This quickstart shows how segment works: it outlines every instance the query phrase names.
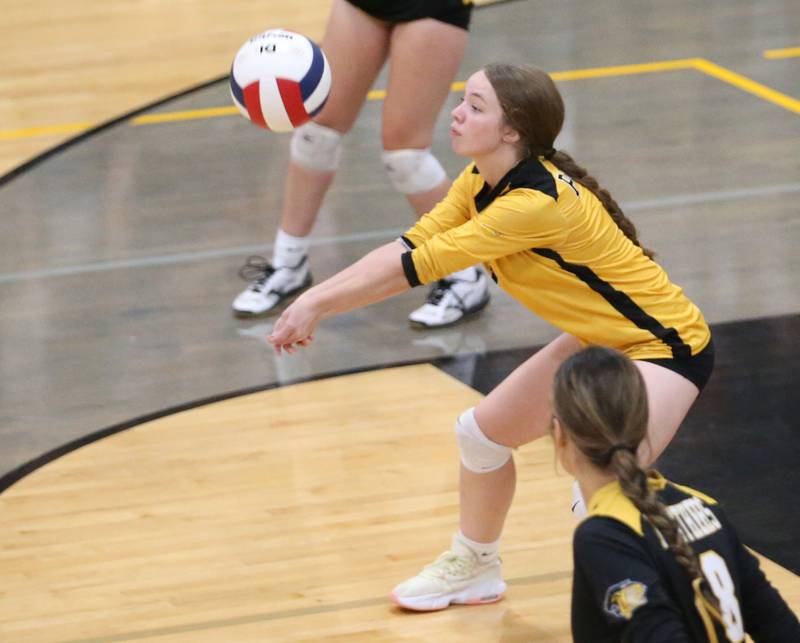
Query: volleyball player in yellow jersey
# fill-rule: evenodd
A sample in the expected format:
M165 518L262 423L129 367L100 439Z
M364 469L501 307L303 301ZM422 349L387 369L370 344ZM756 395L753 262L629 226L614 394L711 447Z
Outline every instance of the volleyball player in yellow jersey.
M460 531L454 535L451 549L414 577L396 587L391 596L403 607L421 610L443 609L452 603L481 603L500 599L505 591L498 555L500 533L514 493L516 475L511 450L547 434L551 416L550 387L560 363L589 343L613 347L634 358L647 386L649 401L648 438L638 458L647 465L664 450L706 382L713 366L713 347L708 327L699 311L640 246L634 228L607 192L565 153L552 148L564 120L564 102L550 77L542 71L517 65L489 65L468 78L463 102L453 110L450 134L454 151L474 160L455 182L446 197L398 241L383 245L333 277L303 294L278 319L269 338L278 353L310 344L315 327L324 318L375 302L479 261L489 269L503 290L565 332L522 364L474 408L460 414L455 429L461 456L461 498Z

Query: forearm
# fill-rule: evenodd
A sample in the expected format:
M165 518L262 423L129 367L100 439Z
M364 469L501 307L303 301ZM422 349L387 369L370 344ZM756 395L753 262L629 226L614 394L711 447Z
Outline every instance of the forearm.
M310 306L319 313L321 319L352 310L383 300L405 291L410 288L402 268L401 256L405 250L403 246L395 241L374 250L352 265L304 293L301 297L302 303Z

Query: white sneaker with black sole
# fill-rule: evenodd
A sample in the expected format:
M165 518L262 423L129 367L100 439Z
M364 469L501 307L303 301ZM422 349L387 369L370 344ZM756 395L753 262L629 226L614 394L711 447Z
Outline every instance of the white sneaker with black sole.
M426 566L418 575L399 584L390 594L392 601L407 609L418 611L432 611L444 609L451 604L462 604L475 605L495 602L502 599L506 590L506 584L502 579L500 558L495 555L490 561L481 561L478 554L454 539L451 550L444 552L432 563Z
M279 304L300 293L312 284L312 278L305 255L297 266L273 266L264 257L256 256L250 256L239 271L241 278L253 281L246 289L237 296L232 305L234 316L248 318L264 315L276 308Z
M489 303L490 297L488 279L483 270L475 269L475 279L466 279L453 275L447 277L436 282L428 293L425 304L411 313L409 319L412 326L419 328L434 328L448 326L479 312Z

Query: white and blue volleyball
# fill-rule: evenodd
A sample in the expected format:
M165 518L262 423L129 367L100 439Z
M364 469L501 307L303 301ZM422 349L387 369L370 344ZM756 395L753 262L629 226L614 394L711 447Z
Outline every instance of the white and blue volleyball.
M281 29L272 29L251 38L239 49L233 61L230 78L230 91L235 104L244 117L260 127L277 132L290 131L308 121L322 109L330 93L332 76L329 64L323 52L316 43L301 34Z

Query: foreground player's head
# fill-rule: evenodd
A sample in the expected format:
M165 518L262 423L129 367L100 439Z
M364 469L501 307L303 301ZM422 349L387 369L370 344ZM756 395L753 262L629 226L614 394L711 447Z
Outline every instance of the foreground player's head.
M617 478L624 494L658 531L677 560L686 570L692 582L697 599L696 604L707 627L711 618L719 619L719 602L711 591L702 573L697 555L679 532L678 526L656 494L649 480L663 481L655 471L645 471L639 466L636 453L642 441L646 439L649 410L645 382L633 361L619 351L601 347L589 347L568 358L560 367L554 379L552 398L553 404L553 435L559 459L566 470L580 477L589 467Z
M554 421L559 458L570 472L574 467L573 459L577 455L596 467L609 470L621 478L629 478L634 472L631 467L637 467L635 453L647 434L648 410L647 392L642 376L631 360L617 350L601 347L589 347L572 356L561 365L554 379L553 392ZM565 439L572 444L571 450L566 448Z

